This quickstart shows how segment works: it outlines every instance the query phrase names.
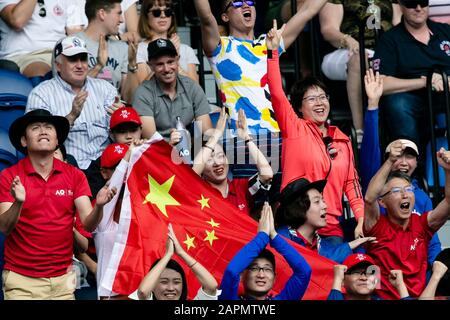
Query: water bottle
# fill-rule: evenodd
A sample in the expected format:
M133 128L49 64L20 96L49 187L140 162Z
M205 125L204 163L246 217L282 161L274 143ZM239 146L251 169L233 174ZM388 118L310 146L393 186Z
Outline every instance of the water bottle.
M185 164L192 164L191 153L191 145L190 134L189 134L181 120L180 116L176 116L176 130L181 134L181 138L180 142L176 145L176 148L178 152L178 154Z

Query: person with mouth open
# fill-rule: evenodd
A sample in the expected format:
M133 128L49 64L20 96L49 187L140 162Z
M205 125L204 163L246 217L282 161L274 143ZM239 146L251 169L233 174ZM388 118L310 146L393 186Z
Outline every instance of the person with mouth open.
M352 146L349 138L335 126L329 125L327 121L330 110L329 96L323 83L318 79L309 77L295 84L291 91L291 105L283 90L281 78L278 53L279 47L282 42L282 35L287 25L277 28L276 20L274 20L274 27L268 32L266 40L268 51L268 81L275 115L280 126L283 141L281 162L283 171L281 189L282 190L290 183L303 176L310 181L328 180L323 192L324 199L327 205L327 226L322 228L319 232L322 238L322 243L329 242L330 246L343 244L344 233L340 224L343 214L342 199L345 193L357 221L357 225L354 232L355 240L364 236L362 230L364 215L364 204L358 177L355 167Z
M337 245L331 245L326 241L322 243L318 231L326 226L327 205L324 200L322 193L328 181L322 180L311 182L304 178L300 178L288 184L283 190L280 196L280 204L276 210L275 219L275 223L279 234L309 249L316 251L321 255L334 261L341 263L349 256L353 254L352 250L365 243L371 241L376 241L375 237L365 237Z
M450 152L442 148L436 154L439 165L445 170L446 181L445 186L445 198L438 204L436 208L421 215L412 214L415 202L415 197L411 178L406 174L400 171L391 172L394 165L405 151L406 147L401 141L395 141L391 147L389 157L384 163L372 179L365 196L365 206L364 231L367 236L373 236L377 238L377 243L368 243L367 252L381 269L381 286L376 292L382 299L398 299L398 294L391 284L386 280L390 269L399 269L403 271L404 280L411 297L418 297L425 287L426 282L427 260L428 254L427 250L431 238L450 217ZM380 205L386 209L386 216L380 215Z

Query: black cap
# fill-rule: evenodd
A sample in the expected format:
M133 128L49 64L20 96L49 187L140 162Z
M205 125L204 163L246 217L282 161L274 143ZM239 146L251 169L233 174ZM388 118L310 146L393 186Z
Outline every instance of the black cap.
M171 41L166 39L160 38L149 43L147 48L148 54L148 61L163 56L171 56L173 57L178 55L178 53L175 47Z
M9 129L9 138L13 146L19 151L23 153L26 153L26 148L21 145L21 139L28 125L37 122L46 122L50 123L54 125L57 133L58 140L58 144L63 144L69 132L70 128L69 121L65 117L61 116L54 116L48 111L44 109L35 109L25 114L21 117L17 118L11 125Z
M281 204L286 205L290 203L295 199L301 194L305 193L311 189L315 189L319 191L319 192L323 192L323 190L328 180L320 180L313 182L311 182L305 178L300 178L291 182L281 191L280 200Z

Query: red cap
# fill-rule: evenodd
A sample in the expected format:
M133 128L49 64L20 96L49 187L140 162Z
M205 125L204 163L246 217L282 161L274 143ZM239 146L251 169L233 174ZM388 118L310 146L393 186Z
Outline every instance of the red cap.
M100 164L101 168L114 168L120 161L125 155L128 150L128 145L124 144L117 143L113 143L109 145L108 145L104 151L103 152L100 159Z
M365 254L361 253L356 253L358 254L353 254L347 257L343 263L343 265L347 265L347 270L351 269L357 265L363 263L369 265L375 265L375 263L371 257Z
M112 114L110 122L110 128L111 130L118 125L124 123L134 123L139 125L143 125L138 114L134 108L132 107L123 107L118 109Z

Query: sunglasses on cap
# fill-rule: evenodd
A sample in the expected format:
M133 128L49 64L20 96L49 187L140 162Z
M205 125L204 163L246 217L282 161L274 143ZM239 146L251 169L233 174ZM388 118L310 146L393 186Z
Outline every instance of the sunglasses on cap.
M253 6L255 5L255 1L247 0L243 0L245 1L232 1L225 7L224 12L226 12L231 6L235 8L239 8L243 6L245 2L248 6Z
M171 17L173 14L173 9L171 8L167 8L163 10L159 9L155 9L151 10L148 11L151 12L154 17L156 17L156 18L161 16L162 12L164 12L166 18L167 17Z
M46 10L44 0L39 0L37 1L39 8L39 13L38 13L40 17L46 17Z
M415 9L419 4L422 8L430 6L429 5L429 0L401 0L400 3L405 7L409 9Z

